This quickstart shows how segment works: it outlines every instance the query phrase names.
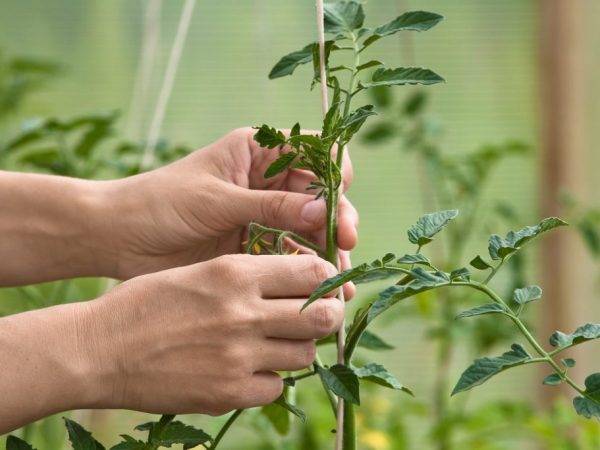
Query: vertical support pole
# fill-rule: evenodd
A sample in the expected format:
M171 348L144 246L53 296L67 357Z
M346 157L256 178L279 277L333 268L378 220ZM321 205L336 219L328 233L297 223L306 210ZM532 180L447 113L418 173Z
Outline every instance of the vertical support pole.
M589 135L587 127L586 100L590 85L586 79L585 27L586 11L590 5L589 1L538 0L540 23L540 50L541 118L540 203L542 216L565 216L559 201L562 192L569 192L582 201L587 201L589 188L588 165L592 159L587 143ZM593 265L575 230L562 229L544 238L541 242L541 263L544 295L539 337L541 342L555 330L571 332L578 326L591 320L588 316L593 289ZM570 372L579 383L590 369L584 365L586 348L582 346L574 349L571 355L579 362ZM561 387L562 391L543 386L539 390L542 405L548 407L558 395L573 396L567 387Z

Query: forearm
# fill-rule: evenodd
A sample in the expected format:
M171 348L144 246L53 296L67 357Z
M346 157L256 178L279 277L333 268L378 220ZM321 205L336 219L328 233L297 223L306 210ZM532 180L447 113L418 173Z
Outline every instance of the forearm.
M54 176L5 172L0 172L0 203L2 210L0 216L0 286L12 286L80 276L107 275L115 257L110 245L109 214L105 214L106 196L104 186L106 182L90 181Z
M97 364L91 364L88 355L86 337L90 330L90 317L86 314L89 309L87 304L68 304L10 316L0 319L0 396L2 403L0 410L0 434L8 432L26 424L55 413L73 409L96 407L104 390L103 374L98 372Z

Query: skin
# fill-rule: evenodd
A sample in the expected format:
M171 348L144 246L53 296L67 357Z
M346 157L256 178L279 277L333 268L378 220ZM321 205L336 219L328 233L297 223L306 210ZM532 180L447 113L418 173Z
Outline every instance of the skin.
M262 149L251 139L253 130L239 129L183 159L165 167L128 179L98 182L40 175L0 172L0 193L4 210L0 218L0 232L11 239L0 239L0 256L9 263L0 265L0 286L10 286L82 276L106 276L128 280L95 300L42 309L0 318L0 367L11 369L0 371L0 434L56 412L83 408L123 408L155 413L191 413L222 414L233 409L268 404L280 395L283 381L276 372L302 369L311 363L316 352L314 340L337 332L345 315L343 305L334 298L321 298L299 315L299 309L318 285L336 273L336 268L314 255L284 256L240 256L248 222L256 221L272 227L291 229L316 242L322 242L325 224L325 206L303 190L313 176L294 169L266 181L261 175L278 153ZM349 264L347 253L356 243L357 213L346 199L341 202L338 235L342 267ZM351 186L352 167L345 162L344 188ZM347 298L354 294L354 286L345 286Z

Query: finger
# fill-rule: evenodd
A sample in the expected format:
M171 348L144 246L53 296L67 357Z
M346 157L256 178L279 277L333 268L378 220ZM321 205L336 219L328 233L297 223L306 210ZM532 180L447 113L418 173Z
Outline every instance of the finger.
M342 196L340 200L338 214L338 246L344 250L351 250L357 245L358 239L358 234L357 230L359 221L359 216L356 209L345 196Z
M270 403L277 399L283 392L283 381L281 377L274 372L257 372L251 377L250 382L246 385L241 399L239 407L244 409L258 406L262 406Z
M304 310L301 309L306 299L277 299L265 300L262 327L263 333L266 337L288 339L319 339L330 335L339 330L344 317L344 306L338 299L329 297L316 300Z
M240 201L233 213L235 217L234 219L238 225L244 225L252 221L261 223L267 226L299 232L309 232L324 227L326 216L326 206L324 200L315 200L314 195L288 192L283 191L251 190L239 188L236 193Z
M280 256L266 255L251 257L252 265L251 269L258 283L258 287L263 298L308 298L323 281L337 274L336 268L326 261L314 255Z
M350 257L350 253L347 251L339 251L340 267L341 270L346 270L352 268ZM344 298L346 301L351 300L355 296L356 292L356 287L353 282L348 282L343 285L344 294Z
M312 340L299 340L266 338L260 348L256 348L256 353L254 359L256 371L296 371L310 366L314 360L316 353L316 343Z

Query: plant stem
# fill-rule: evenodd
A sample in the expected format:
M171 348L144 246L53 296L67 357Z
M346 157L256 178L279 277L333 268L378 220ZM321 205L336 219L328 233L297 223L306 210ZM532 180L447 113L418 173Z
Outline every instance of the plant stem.
M337 417L337 404L338 406L337 400L333 393L329 389L320 375L319 378L326 394L334 415L334 417ZM313 364L316 366L324 367L323 366L322 362L318 353L316 354L315 360Z
M221 440L231 426L242 413L245 409L238 409L231 415L223 426L220 430L213 442L210 448L212 450L216 449Z

